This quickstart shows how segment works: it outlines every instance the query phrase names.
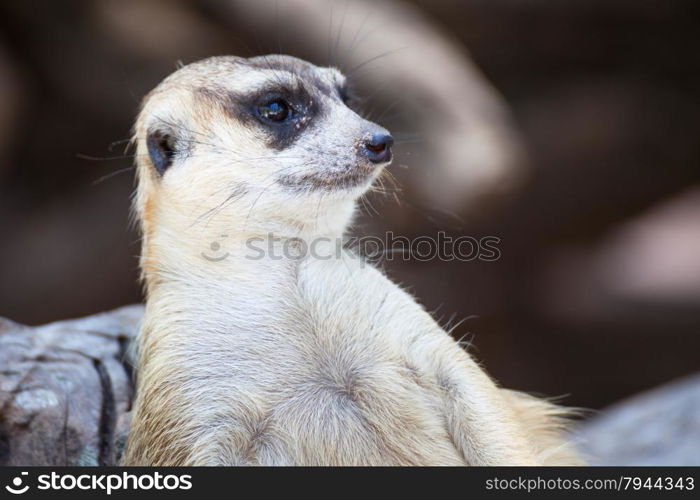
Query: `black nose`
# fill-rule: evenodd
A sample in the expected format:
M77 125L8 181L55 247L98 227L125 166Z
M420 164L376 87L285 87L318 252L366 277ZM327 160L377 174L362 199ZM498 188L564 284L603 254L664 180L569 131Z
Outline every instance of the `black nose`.
M391 158L391 148L394 142L393 136L386 134L374 134L370 140L365 141L364 146L368 157L373 163L377 163L389 161Z

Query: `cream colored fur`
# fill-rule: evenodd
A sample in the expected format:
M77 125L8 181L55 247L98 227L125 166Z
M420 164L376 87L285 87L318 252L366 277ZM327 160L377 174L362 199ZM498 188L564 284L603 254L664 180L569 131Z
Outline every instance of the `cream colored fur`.
M497 387L481 367L449 336L411 296L377 270L349 252L333 253L332 249L352 219L356 200L370 185L376 174L360 186L346 189L294 191L273 181L281 170L299 175L325 167L323 155L304 155L328 147L338 155L349 154L351 145L345 137L369 124L343 106L329 102L324 138L316 134L285 151L269 151L256 130L232 119L198 88L243 92L268 78L298 78L278 69L247 68L234 58L215 58L182 68L147 96L136 126L139 183L135 204L143 234L142 266L147 292L146 314L139 339L138 385L132 428L124 461L128 465L525 465L578 463L561 433L561 411L549 403ZM190 150L159 177L149 159L145 139L150 127L171 124L188 134ZM268 241L271 233L280 238L298 238L295 244L317 242L317 251L334 258L251 259L247 242L256 237L279 248L283 240ZM335 82L343 78L336 70L308 66L324 81ZM228 256L217 262L203 257L215 241Z

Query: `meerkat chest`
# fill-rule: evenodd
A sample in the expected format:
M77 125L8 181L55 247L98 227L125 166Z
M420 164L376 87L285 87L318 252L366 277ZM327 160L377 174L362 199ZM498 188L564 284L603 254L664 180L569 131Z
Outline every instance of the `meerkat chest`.
M179 324L200 333L189 335L189 339L204 350L244 355L252 361L257 358L270 370L275 359L310 361L306 358L323 358L328 352L343 351L347 355L355 351L357 356L364 355L390 360L394 355L392 347L397 341L393 332L409 326L412 308L419 308L416 304L397 303L403 301L402 292L376 270L354 259L327 262L309 259L301 262L264 262L225 281L201 283L184 283L176 294L187 307L178 312Z
M217 294L218 307L217 317L208 319L216 330L208 339L192 342L200 352L200 363L191 358L190 374L208 382L207 391L199 391L192 411L202 415L202 408L211 408L225 400L230 420L248 422L253 414L255 422L246 433L251 463L321 464L326 463L363 464L428 464L438 456L442 463L461 463L445 431L444 417L435 412L440 396L415 380L415 368L407 366L401 334L416 324L401 292L376 271L357 262L301 262L286 275L280 274L263 287L244 287Z

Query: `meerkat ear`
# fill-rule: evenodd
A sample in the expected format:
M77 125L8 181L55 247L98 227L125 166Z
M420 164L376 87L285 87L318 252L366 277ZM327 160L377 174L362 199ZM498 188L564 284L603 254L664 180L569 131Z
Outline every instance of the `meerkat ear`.
M177 142L175 137L171 134L160 131L148 132L147 141L147 147L150 159L157 172L162 176L173 162L176 151Z

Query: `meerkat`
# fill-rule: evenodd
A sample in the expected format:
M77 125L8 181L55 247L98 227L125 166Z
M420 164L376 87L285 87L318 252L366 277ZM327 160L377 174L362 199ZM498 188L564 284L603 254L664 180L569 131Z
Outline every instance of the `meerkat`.
M129 465L526 465L578 464L578 459L563 436L561 410L543 400L499 388L459 344L409 294L355 254L337 247L354 215L356 203L391 160L393 139L387 130L361 117L352 107L346 78L337 69L317 66L289 56L274 55L250 58L214 57L179 68L145 97L135 128L138 185L134 208L142 230L141 268L146 290L146 311L138 341L138 378L131 430L123 463ZM251 252L253 242L264 243L265 252Z

